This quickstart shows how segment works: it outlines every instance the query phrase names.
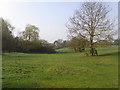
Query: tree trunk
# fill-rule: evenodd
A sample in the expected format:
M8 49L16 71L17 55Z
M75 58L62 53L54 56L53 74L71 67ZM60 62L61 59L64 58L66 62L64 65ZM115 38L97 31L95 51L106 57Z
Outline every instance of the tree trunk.
M90 41L90 53L93 57L94 56L94 52L93 41L93 36L91 34Z
M29 34L28 40L30 41L30 36Z
M77 52L77 50L78 49L74 48L74 51Z

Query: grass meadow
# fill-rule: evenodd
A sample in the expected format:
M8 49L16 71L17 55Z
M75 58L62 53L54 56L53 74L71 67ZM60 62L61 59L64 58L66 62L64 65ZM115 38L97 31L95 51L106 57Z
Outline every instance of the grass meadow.
M111 47L97 48L99 56L87 56L86 57L84 53L75 53L71 50L68 48L60 49L56 50L62 53L50 54L37 54L17 53L4 53L2 57L2 69L3 71L2 76L3 88L117 88L118 86L118 47L116 46L109 46Z

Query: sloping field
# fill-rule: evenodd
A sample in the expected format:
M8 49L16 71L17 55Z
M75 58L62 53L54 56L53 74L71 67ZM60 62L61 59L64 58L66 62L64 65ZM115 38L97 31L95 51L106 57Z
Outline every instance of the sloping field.
M98 50L99 56L85 56L85 54L83 53L77 53L69 52L69 50L68 48L62 49L57 50L57 51L61 51L61 53L53 54L35 54L15 53L7 53L3 54L3 63L2 61L3 69L3 78L2 76L3 84L3 88L117 88L118 86L118 50L117 46L110 46L112 47L98 48Z

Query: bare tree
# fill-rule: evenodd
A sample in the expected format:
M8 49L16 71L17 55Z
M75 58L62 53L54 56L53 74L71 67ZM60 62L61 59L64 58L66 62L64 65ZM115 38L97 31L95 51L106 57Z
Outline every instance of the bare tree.
M95 47L94 48L94 43L99 40L104 40L108 38L112 37L113 31L113 22L109 21L111 20L106 17L108 17L108 13L111 11L107 9L109 8L103 4L105 3L97 2L85 2L81 5L83 6L78 10L76 10L74 15L70 19L70 21L67 26L68 29L70 34L73 36L75 36L79 35L84 38L88 39L89 43L90 50L90 54L93 56L94 55L94 51Z

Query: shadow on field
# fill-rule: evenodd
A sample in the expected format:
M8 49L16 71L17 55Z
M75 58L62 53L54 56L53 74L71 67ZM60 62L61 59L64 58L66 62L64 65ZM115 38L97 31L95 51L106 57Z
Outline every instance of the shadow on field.
M115 55L119 55L120 53L120 52L107 53L103 54L99 54L99 53L98 51L98 56L106 56ZM57 54L61 54L74 53L80 53L80 52L57 52ZM82 52L81 53L85 53L86 52Z
M74 52L57 52L57 54L63 54L72 53L76 53Z
M97 56L105 56L116 55L120 54L120 52L116 52L112 53L108 53L99 55Z

